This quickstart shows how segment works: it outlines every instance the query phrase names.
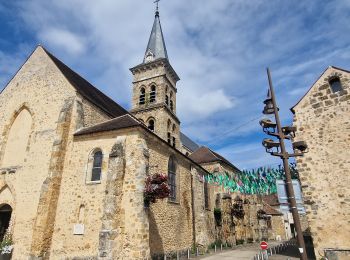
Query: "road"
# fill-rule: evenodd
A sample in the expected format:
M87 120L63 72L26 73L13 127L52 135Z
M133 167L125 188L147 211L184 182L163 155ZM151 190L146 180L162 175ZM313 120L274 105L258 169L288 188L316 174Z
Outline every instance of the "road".
M253 244L249 245L250 244L246 245L247 246L237 248L233 250L226 251L219 253L207 256L205 256L199 259L206 260L226 260L230 259L239 260L252 260L255 255L260 251L260 246L257 244ZM294 250L295 249L287 249L287 250L281 254L272 256L269 257L269 260L296 260L300 259L294 254L298 252ZM280 244L278 243L270 242L269 245L271 247L275 245Z

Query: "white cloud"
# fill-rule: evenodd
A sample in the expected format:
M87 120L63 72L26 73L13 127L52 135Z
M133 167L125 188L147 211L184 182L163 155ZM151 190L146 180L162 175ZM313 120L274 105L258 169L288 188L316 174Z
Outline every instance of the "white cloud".
M61 48L66 52L70 54L77 55L79 55L83 53L86 49L85 40L81 37L67 30L60 29L56 28L47 28L42 31L40 31L38 35L39 39L43 41L45 45Z
M182 79L178 84L177 103L177 111L184 130L197 141L218 147L223 149L240 138L251 139L248 143L259 146L251 160L251 151L243 151L241 157L236 158L232 155L232 160L242 166L257 163L254 158L266 158L260 147L260 141L254 143L260 130L255 118L261 116L262 102L266 95L267 83L265 67L270 66L283 122L290 123L291 117L289 110L329 64L349 68L349 61L350 50L348 46L350 35L343 33L350 30L350 24L347 19L350 8L347 0L331 1L322 3L318 0L292 2L272 0L268 5L262 0L223 0L219 2L210 0L160 1L160 17L171 64ZM13 14L23 30L42 42L58 57L124 106L130 107L132 78L128 68L139 64L142 60L153 21L154 5L150 2L139 0L130 1L126 0L115 1L111 0L64 0L58 1L30 0L16 2L18 12ZM2 59L1 64L18 64ZM0 78L8 74L0 73ZM11 73L15 72L11 65ZM37 43L30 43L34 47Z
M233 98L226 95L222 89L211 91L206 92L192 93L193 95L182 96L183 98L179 104L183 104L179 108L179 113L184 115L184 119L190 121L197 121L207 117L221 111L232 108L235 104Z

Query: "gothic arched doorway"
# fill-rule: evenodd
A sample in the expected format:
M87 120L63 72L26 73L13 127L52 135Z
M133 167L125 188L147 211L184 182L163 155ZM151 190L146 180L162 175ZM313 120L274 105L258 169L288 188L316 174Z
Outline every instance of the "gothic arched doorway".
M12 212L12 208L10 205L6 204L5 204L1 206L0 207L0 241L2 241L6 231L8 229L10 222Z

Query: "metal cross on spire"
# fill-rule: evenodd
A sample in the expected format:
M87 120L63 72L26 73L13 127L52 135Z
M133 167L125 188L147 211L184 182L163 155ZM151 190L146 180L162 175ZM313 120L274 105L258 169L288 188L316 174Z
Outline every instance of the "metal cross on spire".
M156 13L160 12L159 11L159 4L160 0L155 0L154 3L156 3Z

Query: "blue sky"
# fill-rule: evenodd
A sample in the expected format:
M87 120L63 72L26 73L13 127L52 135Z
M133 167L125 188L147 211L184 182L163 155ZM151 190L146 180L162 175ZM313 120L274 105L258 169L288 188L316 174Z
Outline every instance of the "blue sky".
M270 66L283 122L291 124L292 116L289 110L302 96L322 72L330 65L350 69L350 21L350 0L321 1L245 0L161 0L160 5L160 16L170 61L182 80L178 84L177 105L182 131L199 143L210 147L225 156L240 168L247 168L277 164L279 160L266 154L260 142L264 137L258 124L267 90L266 66ZM56 56L120 104L129 109L131 101L131 74L128 69L142 62L154 17L154 1L136 0L68 0L53 1L37 0L14 1L0 1L0 90L4 87L37 44L42 44Z

